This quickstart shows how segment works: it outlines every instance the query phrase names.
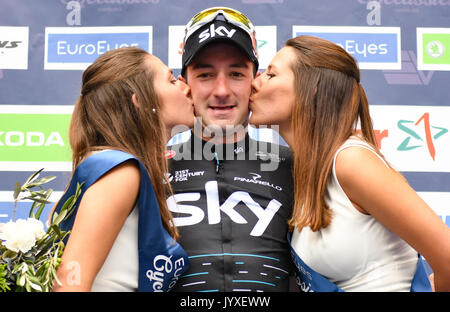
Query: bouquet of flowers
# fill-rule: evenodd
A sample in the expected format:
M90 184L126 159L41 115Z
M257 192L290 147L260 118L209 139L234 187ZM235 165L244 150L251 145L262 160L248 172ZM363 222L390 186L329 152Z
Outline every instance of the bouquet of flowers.
M14 191L14 206L11 221L0 225L0 292L12 291L47 292L52 290L54 281L60 283L57 278L56 273L65 246L64 240L70 232L60 230L59 224L73 214L76 202L81 192L81 185L77 185L77 191L64 204L59 214L54 212L51 220L47 222L47 231L44 230L44 225L39 219L46 204L50 203L48 200L53 190L45 190L42 185L51 181L57 177L51 176L39 178L42 169L30 176L24 184L16 183ZM33 202L31 206L28 219L14 220L17 204L20 200L29 200Z

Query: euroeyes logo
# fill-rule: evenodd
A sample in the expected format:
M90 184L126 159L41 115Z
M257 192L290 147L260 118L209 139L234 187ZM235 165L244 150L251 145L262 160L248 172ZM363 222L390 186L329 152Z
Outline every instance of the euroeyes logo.
M46 27L45 32L45 52L44 69L57 70L83 70L102 54L112 49L134 46L145 50L152 53L152 26L121 26L119 27Z
M357 60L360 69L375 69L379 70L390 69L401 69L401 32L400 27L374 27L320 26L293 26L293 37L301 35L309 35L319 37L335 43L343 48Z

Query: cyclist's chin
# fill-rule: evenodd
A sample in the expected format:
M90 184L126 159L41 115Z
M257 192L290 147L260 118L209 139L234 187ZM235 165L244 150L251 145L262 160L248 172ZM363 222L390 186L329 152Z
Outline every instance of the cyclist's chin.
M241 120L225 119L227 120L221 119L217 120L211 120L207 123L203 125L210 129L215 129L223 131L223 132L232 130L234 129L245 128L247 124L247 122L242 122Z

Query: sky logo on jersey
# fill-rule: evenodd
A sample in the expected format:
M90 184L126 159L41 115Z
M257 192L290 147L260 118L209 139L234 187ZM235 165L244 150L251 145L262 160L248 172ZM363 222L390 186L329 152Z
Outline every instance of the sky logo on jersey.
M435 70L450 71L450 28L417 28L416 32L417 34L417 61L419 70Z
M430 123L430 115L427 111L417 121L405 120L398 120L398 128L407 134L407 136L400 144L397 149L400 151L407 151L421 147L426 145L429 153L434 162L437 151L436 150L433 142L448 132L448 129L442 127L432 126ZM413 127L419 125L422 124L424 129L424 138L415 131ZM411 140L415 141L417 143L412 143Z
M379 70L390 69L401 69L401 32L400 27L358 27L354 26L350 27L344 26L293 26L293 37L304 35L309 35L319 37L328 40L337 44L343 48L357 60L360 69L375 69Z
M56 170L71 171L71 150L68 138L68 129L73 108L72 106L42 106L34 105L30 106L20 105L3 105L0 109L0 170L19 171L35 171L41 168L48 170Z
M265 208L255 201L248 192L240 191L234 192L220 205L218 185L217 181L209 181L205 183L205 189L207 205L207 217L202 208L191 204L189 205L181 204L187 202L194 202L200 200L201 196L199 192L193 192L181 193L170 196L167 200L167 204L170 211L174 213L180 213L185 216L180 216L174 217L174 224L177 226L190 226L201 222L206 218L209 225L221 223L222 213L226 214L234 223L241 224L247 224L248 222L235 207L242 202L256 217L258 220L248 235L255 236L261 236L265 231L282 205L278 200L272 199Z
M132 46L140 48L152 53L152 26L121 26L119 27L46 27L45 32L45 54L44 69L69 70L83 70L102 54L113 49Z

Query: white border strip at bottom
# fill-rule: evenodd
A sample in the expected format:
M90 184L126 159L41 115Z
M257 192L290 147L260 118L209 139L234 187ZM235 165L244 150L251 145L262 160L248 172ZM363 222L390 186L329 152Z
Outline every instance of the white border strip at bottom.
M42 168L44 168L44 171L59 171L72 172L72 163L70 162L25 162L27 161L8 162L0 161L0 171L32 171L32 172L40 170Z
M13 191L0 191L0 202L12 202L14 201L13 196ZM49 199L50 202L55 202L59 200L63 194L65 192L61 191L53 191ZM22 200L25 202L32 202L29 200ZM0 216L1 218L1 214Z

